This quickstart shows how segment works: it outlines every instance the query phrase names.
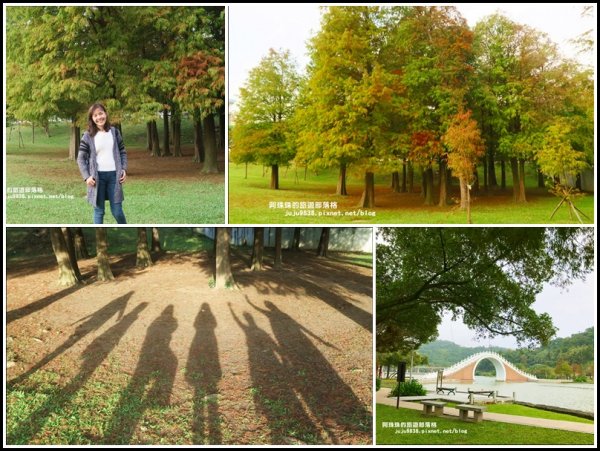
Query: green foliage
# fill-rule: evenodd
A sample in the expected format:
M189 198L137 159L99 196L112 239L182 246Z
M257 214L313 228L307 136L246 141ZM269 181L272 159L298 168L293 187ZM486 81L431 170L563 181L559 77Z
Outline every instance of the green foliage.
M555 333L551 317L545 313L538 314L531 306L545 282L566 286L575 279L582 278L593 269L594 230L581 228L524 228L512 229L492 228L464 229L420 228L380 228L378 232L377 259L376 341L378 351L415 348L434 337L442 317L446 312L452 314L455 319L461 317L464 324L475 330L480 337L492 337L498 335L512 335L521 343L547 343Z
M426 343L419 348L419 353L427 357L430 365L435 366L448 367L473 354L486 351L497 352L501 353L508 350L500 347L486 347L482 346L478 347L464 347L447 340L437 340L430 343Z
M571 335L570 337L561 338L557 338L551 341L545 346L533 349L522 349L511 351L507 350L503 351L503 355L511 361L524 361L529 371L535 374L539 377L546 378L564 377L569 375L572 371L574 365L579 365L579 371L588 375L593 375L593 363L595 359L594 348L594 328L590 327L583 332ZM556 371L558 362L561 362L560 373Z
M219 59L224 57L224 7L122 6L38 6L7 8L7 94L8 109L13 117L46 125L51 118L58 117L86 123L85 114L91 102L101 100L107 105L114 123L129 118L148 120L156 116L157 110L175 108L176 74L184 76L190 72L176 70L181 61L192 58L200 52L209 53ZM212 80L199 77L189 95L197 95L199 82L212 94L216 91ZM184 86L189 87L184 80L179 80Z
M376 391L380 391L379 390L381 387L381 380L380 378L376 378Z
M414 379L407 382L402 382L398 383L396 387L391 391L390 396L422 396L428 394L425 388L416 380Z
M230 156L233 162L257 162L267 165L285 164L294 157L295 151L288 135L290 131L288 121L294 112L299 80L294 63L288 51L278 52L270 48L269 54L261 60L258 66L251 70L245 85L241 90L239 110L235 119L230 146L231 150Z
M559 177L566 183L568 177L573 176L581 172L588 167L584 153L574 149L571 143L570 134L572 130L566 119L560 118L547 128L544 139L542 149L536 153L536 158L542 172L549 177Z

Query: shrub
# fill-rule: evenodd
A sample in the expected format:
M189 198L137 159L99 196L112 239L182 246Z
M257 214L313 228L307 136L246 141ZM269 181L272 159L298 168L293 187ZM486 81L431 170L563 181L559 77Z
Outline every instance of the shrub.
M576 377L573 379L573 382L580 383L587 383L588 381L587 377L585 375L581 375Z
M380 378L376 378L376 391L380 391L379 390L381 386L381 380Z
M413 379L413 380L406 382L402 382L397 385L391 392L390 396L420 396L428 394L424 388L418 381Z

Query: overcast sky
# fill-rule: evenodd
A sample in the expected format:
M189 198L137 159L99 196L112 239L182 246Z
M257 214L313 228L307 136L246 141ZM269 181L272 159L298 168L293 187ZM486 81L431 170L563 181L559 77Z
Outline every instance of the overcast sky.
M296 60L299 68L303 70L308 60L306 53L306 41L320 29L320 10L318 5L290 4L234 4L228 8L228 32L229 38L228 79L230 100L235 100L238 96L238 91L245 81L250 70L257 65L267 53L269 48L289 50ZM458 8L470 26L474 26L478 20L498 10L516 22L527 24L541 31L548 33L551 39L559 45L563 53L574 56L573 48L567 42L594 26L596 13L594 8L594 18L582 18L581 13L584 4L568 4L546 4L542 6L531 4L458 4Z
M566 337L584 330L589 327L595 326L596 310L596 302L597 282L596 271L587 277L585 282L578 281L566 289L561 289L547 285L543 291L538 295L533 307L536 312L541 313L546 312L552 317L554 325L558 328L557 337ZM451 341L464 347L491 346L500 346L515 349L518 345L512 337L499 337L492 339L476 340L474 333L460 322L454 322L447 318L438 329L439 334L438 339Z

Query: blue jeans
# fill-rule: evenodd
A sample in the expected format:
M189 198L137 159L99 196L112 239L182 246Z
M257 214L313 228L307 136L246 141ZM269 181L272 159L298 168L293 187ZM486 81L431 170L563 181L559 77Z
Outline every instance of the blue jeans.
M97 190L97 198L96 203L97 207L94 207L94 214L93 216L94 224L103 224L103 220L105 212L105 200L109 200L111 212L118 224L126 224L126 219L123 211L121 202L115 203L114 200L115 187L117 182L116 171L110 171L102 172L98 171Z

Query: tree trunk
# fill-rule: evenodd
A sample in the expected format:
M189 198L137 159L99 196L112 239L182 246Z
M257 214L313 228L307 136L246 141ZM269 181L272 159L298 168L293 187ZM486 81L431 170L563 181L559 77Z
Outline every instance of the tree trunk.
M144 268L152 265L153 264L149 250L148 246L147 233L145 227L139 227L138 230L137 255L136 260L136 266L139 268Z
M203 119L204 131L204 138L205 158L202 173L218 173L217 156L216 131L215 128L215 119L213 114L209 114Z
M476 167L473 173L473 182L471 186L471 192L474 194L479 194L480 191L479 174Z
M519 172L518 161L515 157L510 159L512 177L513 185L513 202L519 202Z
M504 190L506 189L506 170L505 161L503 158L501 161L501 189Z
M488 172L488 185L493 188L498 186L495 169L495 153L492 147L489 151L487 162Z
M153 226L152 231L152 251L155 252L161 252L161 248L160 239L159 229Z
M365 172L365 185L361 200L358 206L360 208L374 208L375 204L374 197L375 199L374 180L374 172Z
M279 169L277 164L273 164L275 165L271 165L271 175L270 188L273 189L279 189L279 173L278 169Z
M467 208L467 195L468 189L467 184L463 177L459 177L460 189L460 209L462 210L466 210Z
M414 169L412 163L408 162L408 191L409 193L413 193L414 189Z
M76 124L74 118L71 122L71 130L69 148L69 160L76 160L80 144L80 128Z
M472 224L471 215L470 194L470 190L469 186L465 183L466 187L466 198L467 218L467 222L468 224Z
M84 235L81 227L79 227L74 229L74 239L75 255L78 260L85 259L89 258L89 254L87 248Z
M399 173L398 171L394 171L393 173L392 171L392 181L391 186L392 192L398 193L401 191L400 184L400 180Z
M95 228L96 236L97 267L97 279L101 281L115 280L110 267L108 253L108 248L106 228L97 227Z
M425 174L424 179L426 186L424 205L428 206L432 206L435 204L434 199L434 195L433 177L434 179L433 169L430 167L425 170Z
M544 188L545 186L544 174L543 174L539 168L537 169L538 187L539 188Z
M263 270L263 258L264 236L264 227L254 227L254 239L252 256L251 261L251 271L258 271Z
M292 250L295 251L299 251L300 242L301 234L301 228L299 227L295 227L294 229L294 233L292 243Z
M76 273L77 277L81 280L82 278L78 267L74 240L74 236L72 232L71 228L66 227L62 227L61 229L64 237L68 252L70 260Z
M181 115L179 110L175 110L171 119L172 123L173 133L172 132L173 138L173 148L174 156L178 157L182 157L181 146Z
M317 256L322 257L327 257L330 232L330 228L328 227L323 227L321 232L320 239L317 251Z
M153 148L153 140L152 125L151 121L150 121L146 123L146 132L147 146L147 150L148 152L152 152Z
M66 242L63 233L60 228L54 228L50 228L50 235L52 246L57 262L59 270L58 285L69 287L81 283L81 276L76 261L71 260Z
M487 159L488 158L484 157L483 164L483 168L484 184L484 190L487 191L488 191L489 187L488 177L487 164Z
M225 129L226 125L225 116L225 105L219 108L218 117L219 121L218 130L218 150L220 154L225 155L225 149L226 145L225 140Z
M163 156L171 156L170 146L169 125L169 110L165 108L163 111Z
M282 227L275 227L275 250L274 269L281 269L282 263Z
M518 201L519 203L523 203L527 202L525 188L525 167L524 169L525 160L521 159L520 161L519 159L519 186Z
M161 152L159 138L156 121L152 119L151 123L152 135L152 156L159 157L161 156Z
M235 288L235 282L232 274L230 262L230 228L220 227L216 229L215 238L216 242L215 263L215 288L219 289L226 288Z
M446 161L442 160L440 162L440 176L439 197L440 197L439 201L438 206L443 207L448 206L448 187L447 178L448 178Z
M346 182L346 165L347 164L344 163L340 164L338 182L336 190L336 194L339 195L347 195Z
M204 149L202 125L199 117L199 113L194 115L194 151L194 156L193 161L199 163L204 162L205 158L205 153Z
M402 171L402 175L401 192L406 193L407 191L407 164L406 160L403 159Z

